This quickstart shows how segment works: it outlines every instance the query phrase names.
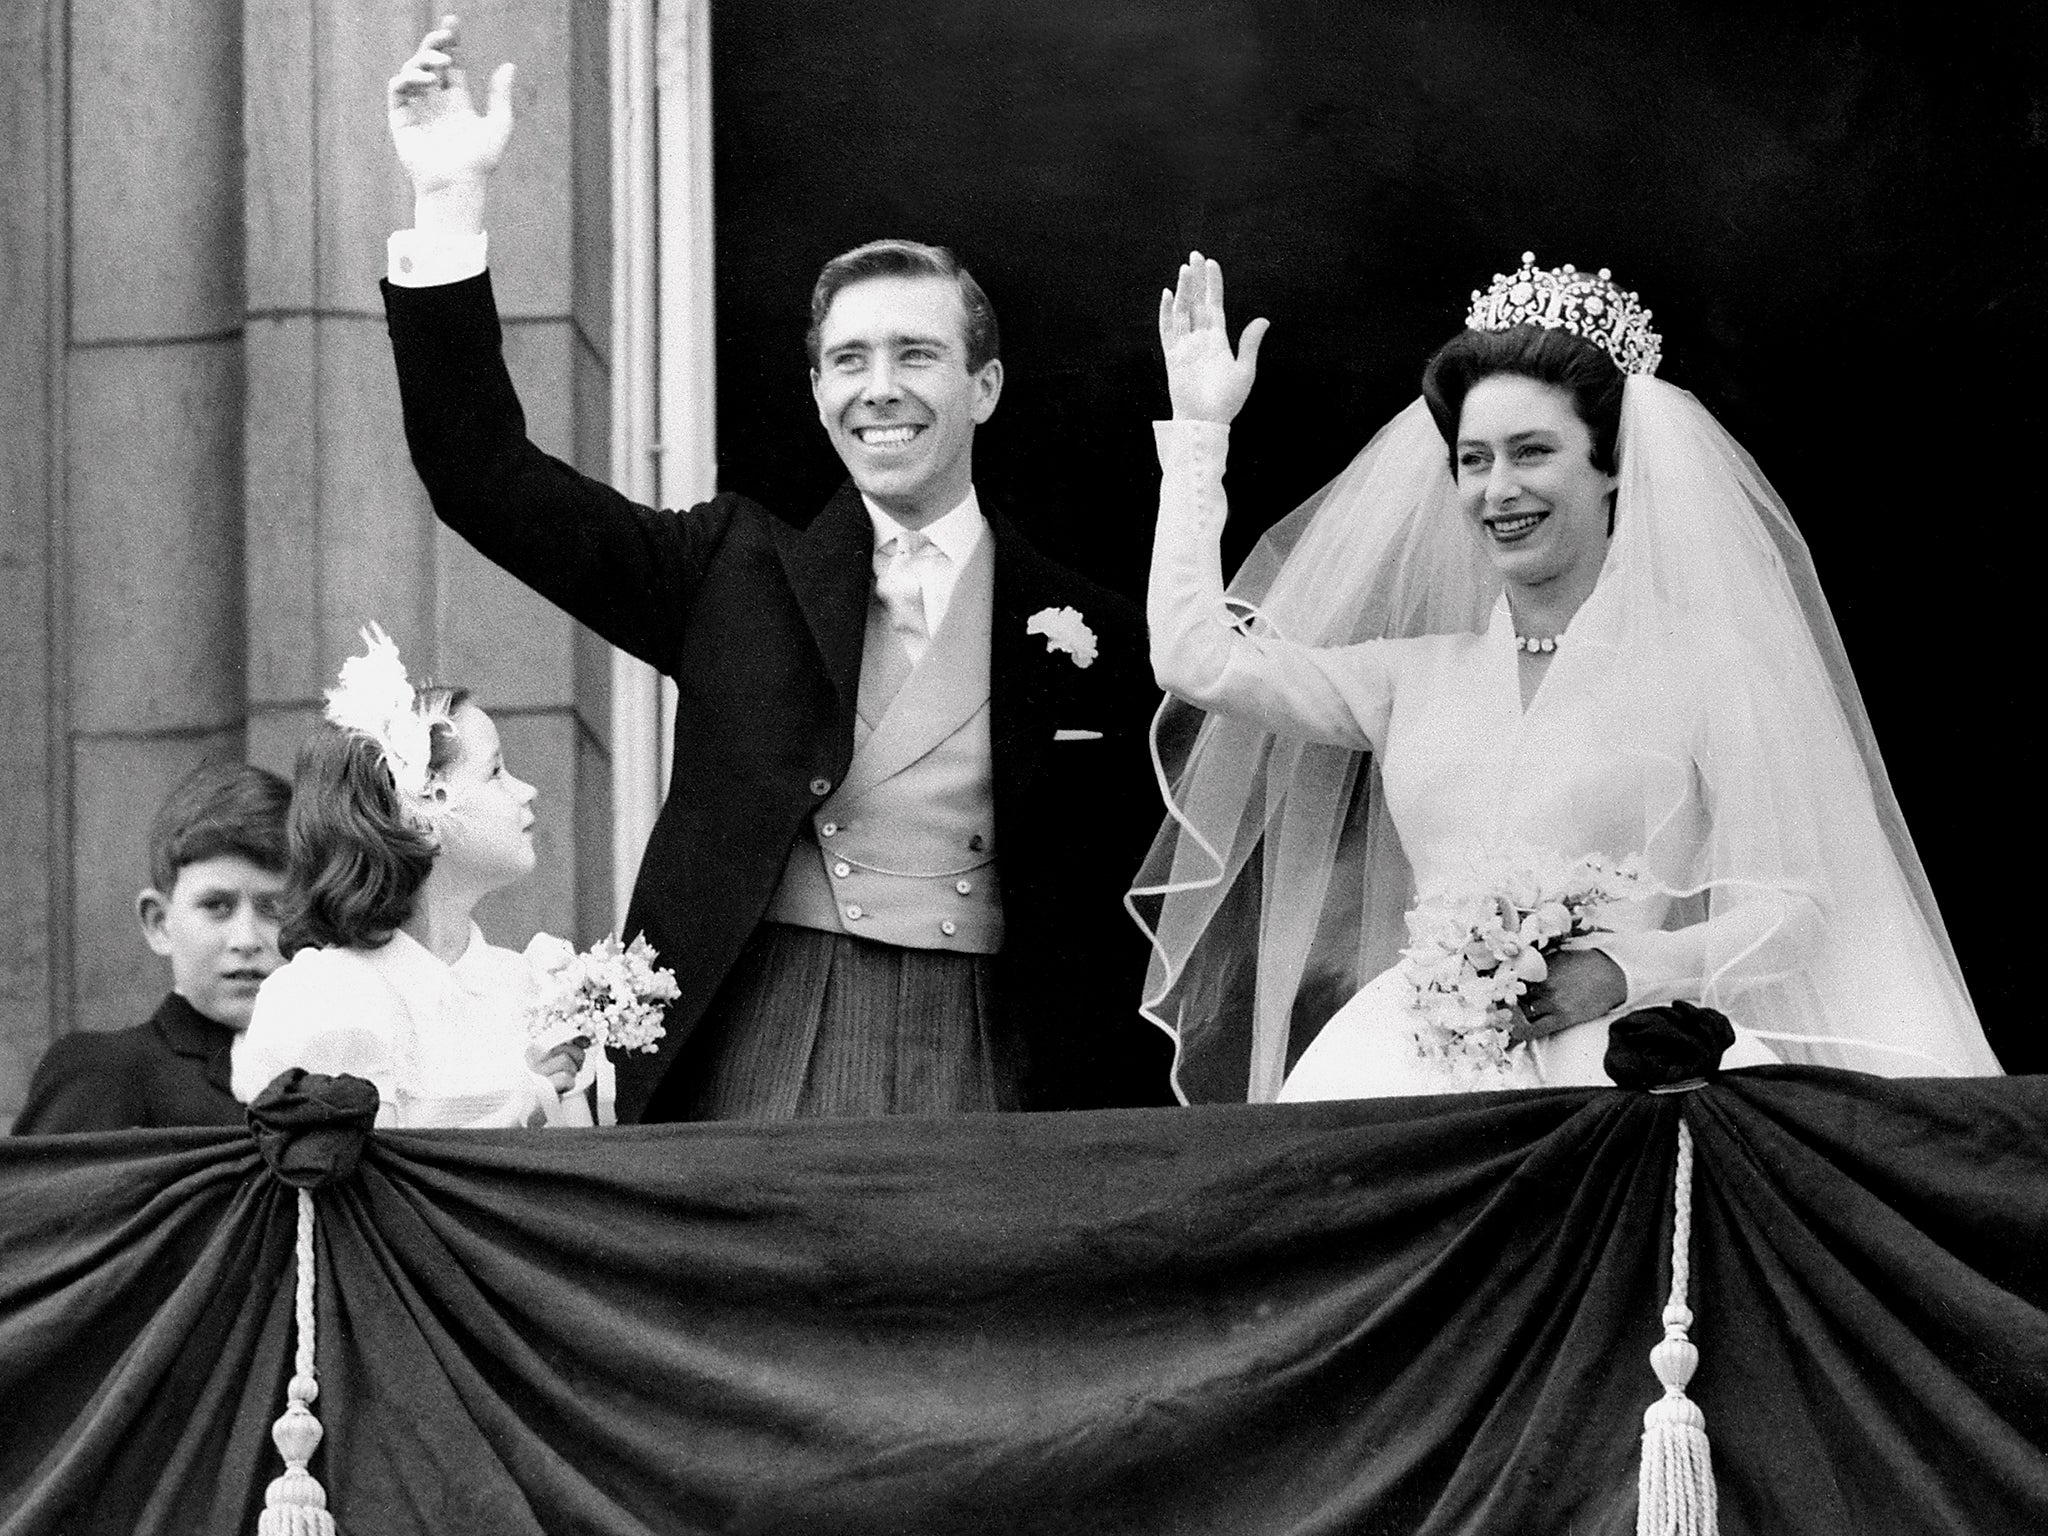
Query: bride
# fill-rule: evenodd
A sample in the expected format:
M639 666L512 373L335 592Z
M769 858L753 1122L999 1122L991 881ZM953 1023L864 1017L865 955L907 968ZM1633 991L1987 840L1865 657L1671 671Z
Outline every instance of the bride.
M1474 298L1466 329L1429 360L1421 398L1390 422L1332 484L1265 537L1226 595L1219 564L1229 426L1250 391L1266 321L1252 321L1234 354L1224 328L1221 268L1193 254L1159 308L1173 419L1156 427L1163 480L1147 611L1159 683L1207 718L1162 721L1161 742L1193 740L1172 773L1168 818L1131 900L1155 939L1145 1010L1177 1039L1176 1085L1184 1098L1319 1099L1604 1082L1605 1025L1622 1012L1680 998L1720 1008L1739 1028L1724 1066L1786 1060L1900 1075L1997 1073L1901 818L1803 540L1754 464L1691 395L1655 378L1661 344L1638 300L1600 274L1523 266ZM1513 1012L1506 1068L1476 1081L1424 1053L1415 989L1398 968L1405 918L1419 900L1472 889L1472 870L1589 856L1636 860L1644 878L1598 932L1555 955ZM1327 1002L1350 997L1308 1042Z

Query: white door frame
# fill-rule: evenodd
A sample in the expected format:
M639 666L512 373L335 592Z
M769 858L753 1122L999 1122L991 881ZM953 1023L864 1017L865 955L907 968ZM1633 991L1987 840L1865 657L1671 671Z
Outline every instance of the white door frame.
M711 496L716 490L715 325L709 0L611 0L613 259L612 394L612 478L619 491L644 504L683 509ZM675 689L643 663L615 651L612 660L613 920L622 926L635 876L668 781Z

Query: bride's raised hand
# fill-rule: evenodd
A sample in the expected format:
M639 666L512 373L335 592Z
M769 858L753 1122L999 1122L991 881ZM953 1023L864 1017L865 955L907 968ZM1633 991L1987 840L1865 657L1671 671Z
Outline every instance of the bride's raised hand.
M416 198L425 201L452 191L480 196L483 185L503 157L512 129L511 90L515 66L502 63L490 78L487 110L478 114L473 105L464 72L456 60L460 19L447 14L387 84L388 123L398 158L413 182Z
M1234 354L1225 327L1222 272L1218 263L1193 251L1179 270L1176 288L1162 291L1159 313L1159 331L1174 419L1230 423L1242 408L1255 378L1258 350L1269 323L1261 317L1246 325Z

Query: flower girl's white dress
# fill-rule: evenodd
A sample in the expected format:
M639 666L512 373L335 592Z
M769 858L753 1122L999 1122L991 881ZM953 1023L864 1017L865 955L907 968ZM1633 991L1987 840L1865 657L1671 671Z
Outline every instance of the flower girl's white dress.
M473 923L468 948L451 966L402 931L376 949L336 948L300 950L260 988L250 1025L232 1047L231 1087L238 1098L249 1102L279 1073L293 1067L328 1075L350 1074L374 1082L380 1094L378 1127L501 1127L593 1124L586 1088L597 1077L603 1053L591 1048L576 1086L562 1094L530 1067L526 1012L537 991L532 969L522 954L490 944Z

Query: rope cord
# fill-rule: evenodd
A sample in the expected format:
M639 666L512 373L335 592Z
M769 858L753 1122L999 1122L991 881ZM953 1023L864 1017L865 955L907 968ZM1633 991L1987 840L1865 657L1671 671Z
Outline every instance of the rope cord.
M337 1527L326 1507L325 1491L306 1468L324 1433L309 1405L317 1398L314 1233L315 1215L312 1191L300 1187L297 1196L294 1309L296 1342L293 1374L288 1384L286 1411L273 1425L272 1438L287 1467L283 1473L268 1485L256 1536L336 1536Z
M1679 1118L1674 1179L1674 1213L1671 1258L1672 1283L1662 1317L1666 1337L1651 1351L1650 1360L1665 1392L1645 1413L1639 1479L1638 1536L1717 1536L1717 1497L1703 1412L1686 1396L1685 1388L1698 1366L1698 1351L1687 1333L1695 1320L1689 1305L1689 1257L1692 1233L1693 1138L1688 1123Z

